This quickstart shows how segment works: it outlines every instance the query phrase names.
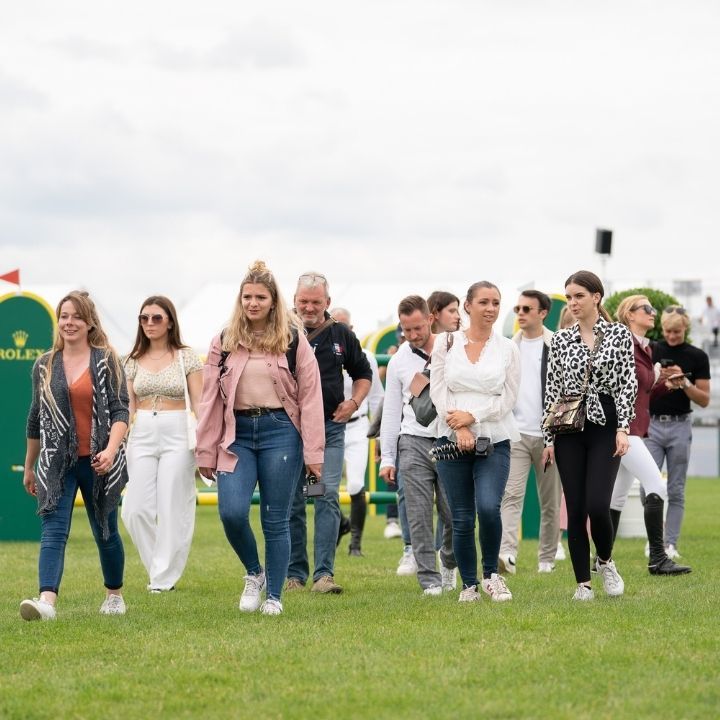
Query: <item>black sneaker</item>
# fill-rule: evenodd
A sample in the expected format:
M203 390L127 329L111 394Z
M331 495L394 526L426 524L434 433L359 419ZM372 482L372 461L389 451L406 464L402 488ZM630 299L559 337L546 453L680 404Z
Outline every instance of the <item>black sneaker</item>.
M651 575L677 575L690 573L692 571L690 567L678 564L666 556L663 559L656 563L648 564L648 570Z

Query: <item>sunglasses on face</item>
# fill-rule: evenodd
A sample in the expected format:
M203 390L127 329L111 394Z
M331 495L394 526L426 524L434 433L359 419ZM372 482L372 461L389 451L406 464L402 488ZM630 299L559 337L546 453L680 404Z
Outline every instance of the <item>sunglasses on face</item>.
M672 305L664 308L664 313L670 314L675 313L682 315L686 315L687 313L686 309L681 306Z
M639 309L643 309L646 314L651 315L656 315L657 311L654 307L649 304L640 304L630 308L630 311L635 311Z
M513 312L518 315L521 311L525 314L528 314L533 311L534 307L533 309L531 306L525 305L518 305L514 306L513 311Z
M148 323L158 324L162 323L165 318L165 316L161 314L151 314L153 315L145 314L140 314L138 317L139 322L143 325L147 325Z

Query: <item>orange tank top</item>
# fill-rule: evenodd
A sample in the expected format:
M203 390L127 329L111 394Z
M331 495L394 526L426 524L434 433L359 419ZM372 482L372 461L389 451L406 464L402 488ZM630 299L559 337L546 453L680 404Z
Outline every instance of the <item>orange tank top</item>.
M75 422L75 427L78 440L78 456L89 456L91 452L90 444L92 419L93 389L91 375L88 367L83 373L69 388L70 400Z

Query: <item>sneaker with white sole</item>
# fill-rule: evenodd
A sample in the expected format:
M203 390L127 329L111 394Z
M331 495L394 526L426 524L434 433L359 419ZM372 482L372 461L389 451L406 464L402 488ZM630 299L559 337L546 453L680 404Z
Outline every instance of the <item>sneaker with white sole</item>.
M441 562L440 569L442 584L442 591L449 592L455 590L457 586L457 568L447 568Z
M411 547L409 545L405 547L397 569L396 574L400 576L406 576L415 575L417 572L417 564Z
M498 561L498 567L500 573L505 573L513 575L516 574L516 559L513 555L509 554L500 554Z
M673 560L677 559L681 557L679 553L676 548L676 546L672 544L668 544L666 547L666 554L669 559Z
M477 585L472 585L462 590L459 595L458 602L469 602L480 601L481 597L477 590Z
M283 608L282 603L278 600L270 598L261 604L260 610L261 614L268 615L279 615L283 613Z
M579 584L573 596L572 600L583 601L590 601L594 599L594 593L591 587L583 584Z
M548 562L538 562L538 573L550 573L554 571L555 567L554 563Z
M260 595L265 586L266 582L265 573L262 572L257 575L248 575L244 577L245 581L245 586L239 602L239 609L244 612L255 612L260 606L261 602Z
M441 585L431 585L423 590L423 596L439 596L443 594L443 589Z
M490 596L493 601L498 602L502 602L512 600L512 594L508 588L502 575L496 573L492 573L490 578L484 578L481 583L483 591Z
M400 526L397 521L388 521L384 530L383 534L385 539L393 539L402 537L402 531Z
M126 607L124 599L121 595L111 594L106 597L101 606L99 612L105 615L124 615L126 612Z
M624 592L624 582L617 570L614 561L610 560L605 563L598 561L597 566L598 574L602 576L604 589L607 595L612 596L621 596Z
M565 551L564 547L560 541L557 547L555 558L556 561L563 561L567 559L566 551Z
M20 605L20 614L22 618L27 621L40 620L47 621L56 619L56 611L55 606L39 598L23 600Z

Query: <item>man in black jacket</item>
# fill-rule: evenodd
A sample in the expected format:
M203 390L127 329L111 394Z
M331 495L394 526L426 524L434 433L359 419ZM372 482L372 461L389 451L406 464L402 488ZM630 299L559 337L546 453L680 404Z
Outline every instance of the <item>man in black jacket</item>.
M304 324L310 344L314 350L320 371L325 415L325 451L322 480L325 484L325 496L314 498L315 515L313 591L321 593L340 593L343 589L334 582L334 561L340 523L339 488L343 465L345 425L369 392L372 379L371 368L354 333L345 325L334 321L327 311L331 302L328 283L323 274L308 271L300 276L294 299L295 309ZM291 549L286 590L296 590L304 587L309 577L305 499L302 492L304 474L299 478L290 518ZM344 400L343 368L353 380L351 399Z

